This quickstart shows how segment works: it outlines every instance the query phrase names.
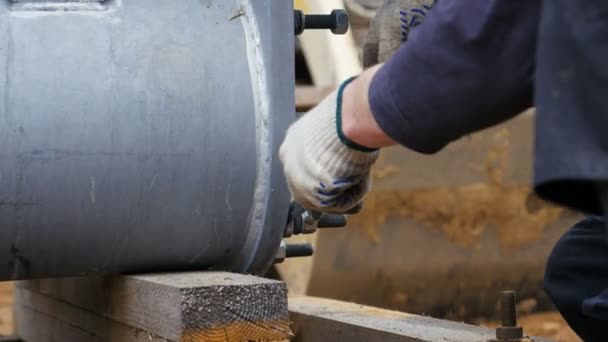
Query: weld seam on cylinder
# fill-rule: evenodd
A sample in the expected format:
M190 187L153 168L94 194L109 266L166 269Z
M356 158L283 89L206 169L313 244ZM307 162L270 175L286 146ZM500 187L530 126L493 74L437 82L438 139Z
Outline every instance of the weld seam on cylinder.
M271 125L269 103L269 94L266 77L266 67L261 49L261 39L258 25L251 1L247 0L241 0L239 5L240 17L242 23L247 45L247 53L254 104L255 128L257 159L256 157L256 176L253 203L249 216L249 228L246 240L242 248L241 259L235 262L235 271L243 272L248 270L253 262L256 251L260 243L266 220L270 192L272 151L272 137L269 125Z

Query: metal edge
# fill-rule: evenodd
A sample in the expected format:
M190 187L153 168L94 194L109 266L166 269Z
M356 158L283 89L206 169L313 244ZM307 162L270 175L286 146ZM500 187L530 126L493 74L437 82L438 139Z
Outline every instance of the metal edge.
M268 80L267 75L285 75L285 71L280 68L285 62L273 63L274 49L265 49L269 55L265 55L263 47L279 42L283 42L282 36L290 35L289 42L293 42L293 14L293 4L289 2L279 4L256 2L248 0L237 0L240 17L246 37L247 47L255 109L257 162L256 180L253 203L249 216L249 227L246 240L241 249L241 253L232 265L232 271L260 274L266 272L271 266L282 239L288 212L289 200L286 183L283 177L278 159L278 147L277 140L282 138L275 136L278 126L286 126L295 118L287 113L271 113L272 108L281 108L279 101L287 101L292 104L289 109L293 112L295 107L295 99L286 99L279 91L287 86L274 78ZM261 26L258 22L256 10L270 12L267 18L285 18L286 24L285 32L272 25ZM288 45L289 55L281 57L288 59L292 75L278 78L293 83L295 79L293 44ZM283 115L285 122L281 124ZM295 97L291 91L291 97Z

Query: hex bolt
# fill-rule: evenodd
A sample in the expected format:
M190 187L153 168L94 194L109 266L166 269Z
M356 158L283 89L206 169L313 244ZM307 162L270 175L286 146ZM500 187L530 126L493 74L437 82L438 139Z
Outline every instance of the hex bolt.
M317 14L311 15L306 15L300 10L294 11L294 31L295 35L300 35L306 29L328 29L335 34L344 34L349 30L350 22L348 12L342 9L337 9L332 11L329 15L321 15Z
M500 312L501 326L496 328L496 341L520 342L523 337L523 329L517 326L516 297L516 293L513 291L502 291L500 298Z
M347 223L347 216L345 215L324 214L320 212L307 210L293 201L290 205L287 221L284 230L284 237L291 237L292 235L307 234L311 234L316 232L318 228L338 228L345 227Z

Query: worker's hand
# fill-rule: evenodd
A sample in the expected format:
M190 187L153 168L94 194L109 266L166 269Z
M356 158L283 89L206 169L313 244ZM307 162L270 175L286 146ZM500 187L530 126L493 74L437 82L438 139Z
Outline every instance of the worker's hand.
M307 209L328 213L345 213L359 205L371 186L370 169L378 157L379 151L360 146L348 140L343 134L341 125L342 119L342 92L348 81L336 91L331 94L318 105L302 117L289 128L279 152L293 200Z
M372 19L363 49L363 64L366 68L373 65L386 62L407 39L411 29L420 24L434 4L437 0L385 0L383 4L377 12L376 16Z

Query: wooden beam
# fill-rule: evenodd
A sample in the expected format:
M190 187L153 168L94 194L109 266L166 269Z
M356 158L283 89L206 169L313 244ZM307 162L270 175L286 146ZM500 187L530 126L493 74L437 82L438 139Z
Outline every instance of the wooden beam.
M356 304L312 297L296 297L289 300L290 319L292 320L295 337L292 341L299 342L328 341L336 342L345 341L419 342L487 342L495 337L495 333L491 329L454 322L370 307ZM535 338L535 342L549 341Z
M299 112L307 111L308 110L315 106L321 101L328 95L330 94L333 89L332 87L326 87L304 86L296 86L295 92L296 100L296 110Z
M14 313L18 335L26 342L63 341L94 342L107 341L136 342L165 342L169 340L101 316L97 314L38 293L21 288L15 291L15 303Z
M66 315L68 309L55 305L58 301L73 309L84 310L93 313L96 320L107 320L146 332L152 336L172 341L281 340L290 336L287 308L287 292L285 283L256 277L222 272L192 272L103 278L99 277L73 278L29 281L19 282L16 289L21 300L15 306L21 306L26 314L30 311L39 312L68 324L83 325L77 321L78 315ZM25 333L31 326L23 319L17 322L17 334ZM98 335L112 334L115 326L106 324L108 331L93 331Z

